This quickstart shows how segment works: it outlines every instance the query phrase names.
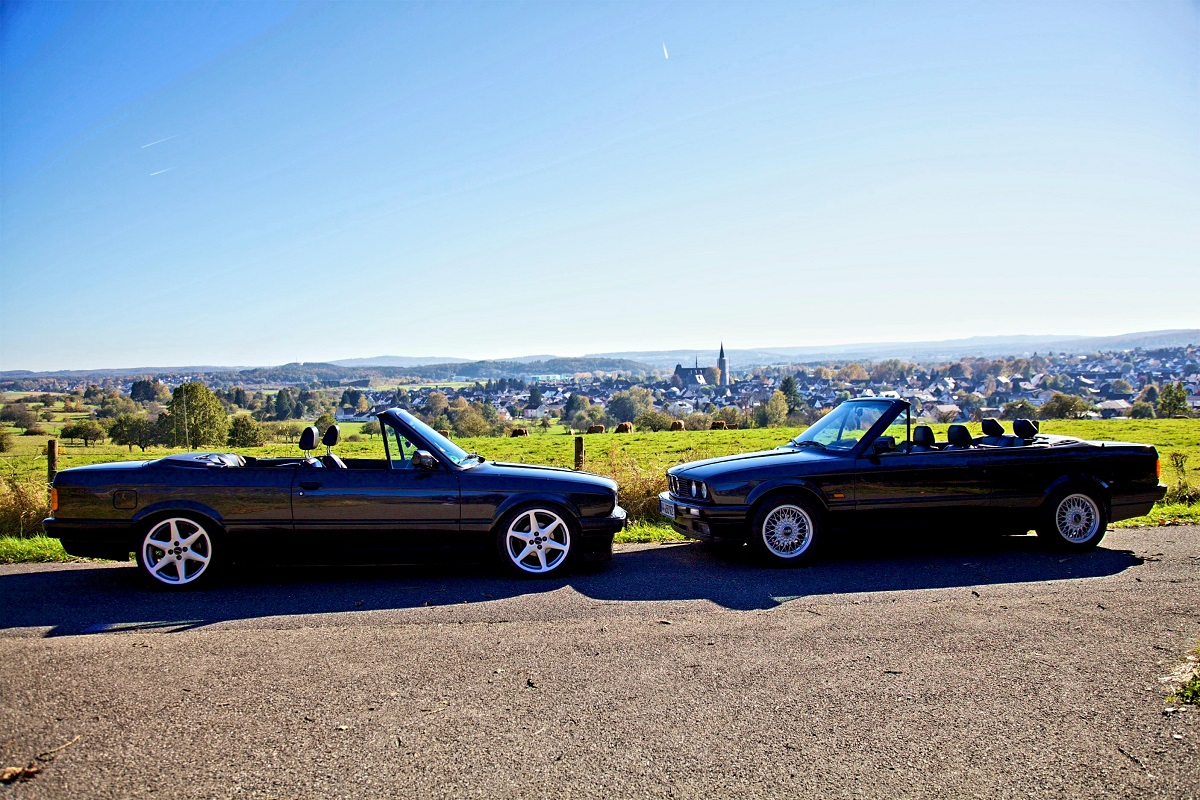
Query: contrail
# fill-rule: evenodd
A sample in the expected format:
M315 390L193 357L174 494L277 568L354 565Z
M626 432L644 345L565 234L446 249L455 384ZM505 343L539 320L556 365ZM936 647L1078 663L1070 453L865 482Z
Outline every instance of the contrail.
M663 46L664 56L665 59L669 60L669 56L665 42L663 42Z
M151 177L165 173L170 171L174 169L174 167L169 168L150 173L149 176Z
M170 140L178 137L180 135L176 134L147 144L141 146L141 150Z

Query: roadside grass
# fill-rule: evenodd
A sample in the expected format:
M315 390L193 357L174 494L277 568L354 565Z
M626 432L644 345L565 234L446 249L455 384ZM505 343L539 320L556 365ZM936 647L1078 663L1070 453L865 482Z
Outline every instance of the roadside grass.
M3 535L0 539L0 564L31 563L70 562L84 560L67 554L58 539L44 536L21 538Z
M686 541L686 537L677 533L668 525L642 521L632 522L625 530L618 533L614 540L618 544L641 543L658 543L678 541Z
M1200 646L1198 646L1188 658L1187 663L1191 668L1184 674L1190 676L1184 678L1181 684L1167 699L1168 703L1195 705L1200 706Z

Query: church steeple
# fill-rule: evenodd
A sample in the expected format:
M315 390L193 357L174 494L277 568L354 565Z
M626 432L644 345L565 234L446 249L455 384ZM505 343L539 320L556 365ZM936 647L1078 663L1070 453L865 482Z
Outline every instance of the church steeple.
M720 350L717 365L720 372L719 384L722 386L730 386L732 382L728 372L728 365L724 351L723 341L720 346Z
M724 359L725 357L723 346L723 341L720 346L719 359Z

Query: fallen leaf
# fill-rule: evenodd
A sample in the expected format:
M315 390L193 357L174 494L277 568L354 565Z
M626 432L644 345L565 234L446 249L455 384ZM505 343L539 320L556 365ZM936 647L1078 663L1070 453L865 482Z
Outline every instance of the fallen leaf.
M17 782L22 782L30 780L42 771L41 767L37 766L35 762L31 762L23 767L7 767L0 770L0 783L7 784Z

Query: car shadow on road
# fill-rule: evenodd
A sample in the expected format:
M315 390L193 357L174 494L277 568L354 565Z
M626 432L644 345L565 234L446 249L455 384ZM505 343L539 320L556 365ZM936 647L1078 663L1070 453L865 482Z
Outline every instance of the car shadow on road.
M723 608L742 611L768 609L801 597L1068 580L1110 576L1143 563L1132 551L1101 548L1086 553L1066 554L1047 551L1031 536L962 543L932 537L893 539L860 537L840 543L810 568L774 569L757 564L746 549L714 549L691 543L619 550L608 568L544 580L509 577L491 566L286 568L235 572L209 589L172 593L144 586L134 567L68 565L0 576L0 629L45 628L47 637L138 630L177 631L215 623L268 617L468 605L542 594L569 587L588 598L605 602L708 601Z

